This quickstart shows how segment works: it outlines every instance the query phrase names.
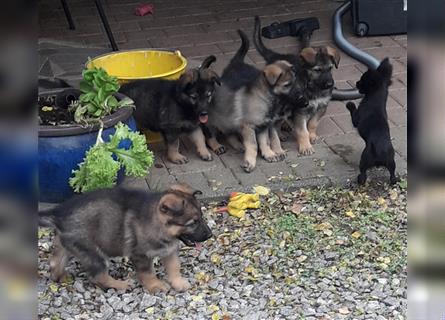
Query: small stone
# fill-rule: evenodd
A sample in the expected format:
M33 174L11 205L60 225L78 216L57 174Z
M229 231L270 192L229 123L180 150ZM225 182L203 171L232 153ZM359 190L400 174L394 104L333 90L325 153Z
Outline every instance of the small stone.
M84 293L85 291L85 287L84 289L83 282L80 280L75 280L74 284L73 285L74 289L78 292L80 293Z

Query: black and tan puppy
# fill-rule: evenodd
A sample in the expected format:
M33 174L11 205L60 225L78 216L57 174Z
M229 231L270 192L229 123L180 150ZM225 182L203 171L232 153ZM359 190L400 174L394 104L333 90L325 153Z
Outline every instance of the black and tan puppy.
M310 47L308 43L303 44L303 48L296 54L281 54L266 48L262 40L260 32L261 27L259 16L255 17L254 42L256 48L268 64L278 60L285 60L291 63L295 68L297 75L297 83L302 88L307 105L305 108L295 108L296 112L292 116L289 121L298 144L299 153L305 155L312 154L314 151L312 145L317 139L316 131L321 118L325 114L328 104L331 99L334 86L334 81L332 75L333 66L338 67L340 56L337 50L328 46L316 47Z
M187 158L179 152L179 136L186 133L196 146L199 155L203 160L210 161L212 157L205 144L205 140L200 125L207 123L209 110L212 108L215 86L221 83L216 73L208 68L216 59L213 55L205 59L200 68L188 70L177 80L152 79L135 81L122 85L120 91L134 100L136 107L134 114L139 130L148 129L162 134L167 147L167 156L170 161L177 164L183 164L188 162Z
M274 122L279 113L280 104L276 101L294 94L295 75L291 64L285 61L277 61L260 70L247 65L242 61L248 49L248 39L240 32L243 41L239 50L224 71L221 80L222 85L217 89L215 97L215 105L209 113L209 127L214 128L226 135L233 137L238 135L242 138L244 153L244 160L241 165L246 172L250 172L256 167L256 159L259 147L262 155L267 161L272 162L283 160L285 154L281 147L278 135L273 128ZM214 135L207 139L209 146L214 149L213 145L218 146L218 143L214 141Z
M180 263L178 257L179 239L189 246L206 240L213 235L203 218L200 205L195 196L201 192L196 191L183 183L171 187L166 192L152 193L124 189L119 187L95 191L77 196L49 211L39 213L40 224L53 226L56 230L53 255L50 262L52 280L61 279L65 273L65 267L70 256L76 257L89 274L93 282L103 288L129 289L129 282L114 279L107 273L107 257L125 256L130 258L144 287L151 292L168 290L166 284L157 278L153 265L153 259L157 257L161 258L166 268L169 282L175 290L182 291L189 288L189 283L180 275Z
M390 181L392 185L398 180L395 174L395 163L394 158L395 152L391 140L390 131L387 118L386 106L388 94L388 87L391 85L392 67L387 57L381 63L379 67L375 70L370 69L364 73L356 85L360 93L364 94L364 97L360 103L358 110L353 102L348 102L347 107L351 114L353 125L357 128L360 135L365 141L366 146L362 153L360 163L360 174L358 177L358 184L365 184L367 177L366 170L375 166L384 166L390 171Z

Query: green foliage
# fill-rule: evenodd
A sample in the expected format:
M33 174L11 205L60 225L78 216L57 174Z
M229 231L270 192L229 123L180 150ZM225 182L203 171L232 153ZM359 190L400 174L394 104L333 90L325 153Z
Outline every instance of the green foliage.
M116 125L116 130L115 134L110 136L110 141L105 143L101 142L93 146L87 151L83 162L79 164L79 169L73 171L74 176L70 179L69 183L76 193L85 192L101 188L108 188L114 186L117 180L117 174L121 167L125 168L125 174L129 176L141 177L147 174L149 168L153 165L154 157L152 152L147 148L145 136L137 132L133 132L125 125L121 123ZM118 146L123 140L127 140L131 142L131 146L127 149Z
M83 79L80 84L80 89L82 93L77 101L72 105L71 110L74 111L74 120L78 123L88 123L93 122L107 115L111 114L119 108L127 106L134 106L134 102L128 98L118 101L113 94L117 93L120 87L118 80L116 77L108 75L106 71L102 68L92 67L94 68L84 70L82 73Z

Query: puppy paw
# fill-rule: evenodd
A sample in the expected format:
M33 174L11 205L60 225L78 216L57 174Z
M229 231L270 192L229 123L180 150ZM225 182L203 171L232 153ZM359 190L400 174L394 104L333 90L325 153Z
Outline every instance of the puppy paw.
M207 151L207 153L199 153L201 159L205 161L212 161L213 159L211 154L209 154L211 153Z
M253 171L255 167L255 163L253 163L247 160L244 160L242 164L241 165L241 166L244 170L245 172L249 173Z
M123 290L125 291L130 289L130 283L128 281L116 280L115 281L111 287L117 290Z
M158 279L155 279L148 282L144 282L144 287L152 294L154 294L158 292L167 292L169 289L169 287L162 281Z
M277 154L271 150L264 153L262 153L262 157L268 162L277 162L278 160Z
M215 149L213 150L216 155L220 155L225 153L226 151L226 150L225 146L221 145L220 145Z
M188 290L191 286L189 282L185 279L181 277L179 277L170 280L170 283L173 289L174 289L177 291L182 292Z
M367 178L366 174L362 174L358 175L357 181L359 185L361 185L365 184L365 183L367 179Z
M283 161L286 157L286 152L284 151L280 152L278 152L276 153L278 158L277 162L278 161Z
M189 159L187 157L180 154L170 157L169 158L170 161L175 164L185 164L189 162Z
M311 132L310 137L310 143L313 144L314 144L318 141L319 137L314 133L312 134Z
M299 149L299 153L302 155L310 155L314 153L315 152L312 146L312 145L308 144L310 145L302 146L300 146Z
M284 142L288 140L289 136L290 135L281 132L277 135L279 135L279 138L281 142Z
M281 127L281 130L285 132L290 132L292 131L292 127L286 122L284 122Z

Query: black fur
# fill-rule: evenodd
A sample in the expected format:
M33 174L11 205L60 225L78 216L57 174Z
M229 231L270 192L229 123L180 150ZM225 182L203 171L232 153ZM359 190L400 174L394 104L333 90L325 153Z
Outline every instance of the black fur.
M195 70L195 74L196 80L192 82L186 82L181 78L177 80L152 79L136 81L125 84L121 87L120 91L134 100L136 107L134 114L135 119L139 127L162 133L166 141L171 141L177 139L181 133L190 133L200 126L199 117L202 114L207 114L211 104L211 100L208 95L209 93L213 95L215 82L204 79L200 76L200 72ZM193 95L197 95L197 98L192 98Z
M366 171L370 168L376 166L384 166L390 171L390 180L391 184L398 182L395 173L394 149L391 140L390 131L387 118L386 105L388 94L388 88L391 83L392 67L387 57L381 63L377 70L369 70L363 74L361 78L357 83L357 87L360 93L365 94L357 109L353 102L348 102L346 106L350 112L353 124L358 130L361 137L365 140L366 146L362 154L360 162L360 174L358 177L358 184L364 184L367 178Z

